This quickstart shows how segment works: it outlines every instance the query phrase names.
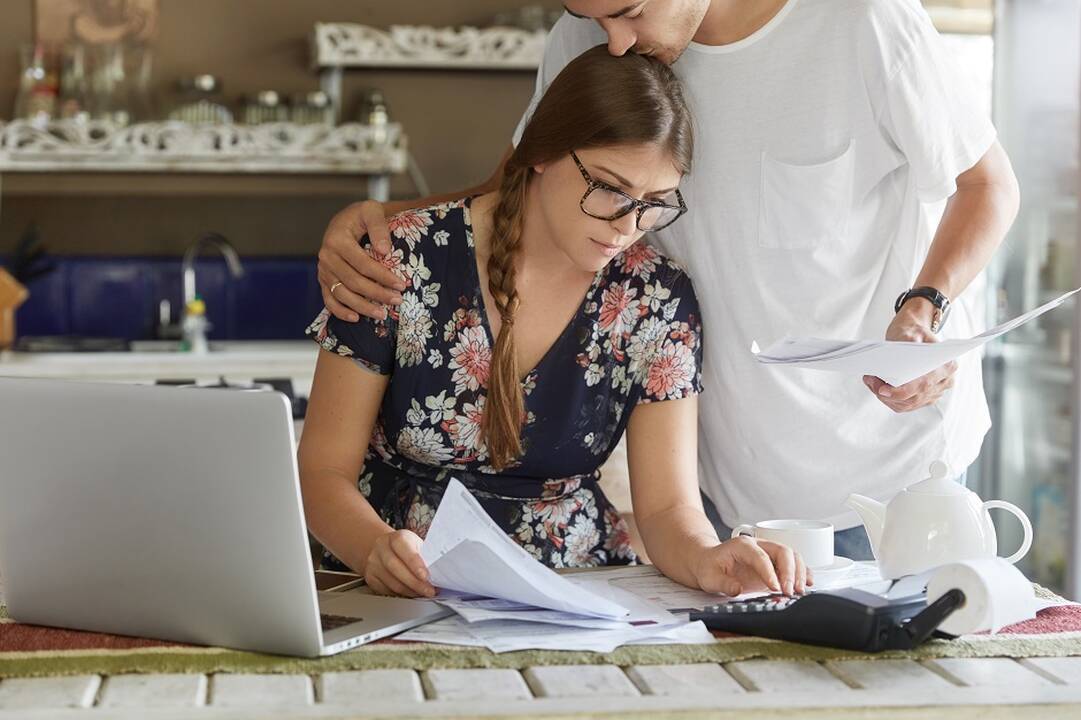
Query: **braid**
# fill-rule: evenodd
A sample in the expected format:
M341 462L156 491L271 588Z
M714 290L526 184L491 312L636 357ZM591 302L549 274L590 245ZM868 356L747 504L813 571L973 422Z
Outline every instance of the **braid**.
M521 241L525 200L530 167L506 171L500 189L498 203L493 213L490 253L487 264L489 290L501 317L501 327L492 353L486 406L482 421L482 432L487 446L492 467L500 470L522 454L520 431L524 417L524 399L520 381L514 334L514 325L519 304L516 282L516 260Z

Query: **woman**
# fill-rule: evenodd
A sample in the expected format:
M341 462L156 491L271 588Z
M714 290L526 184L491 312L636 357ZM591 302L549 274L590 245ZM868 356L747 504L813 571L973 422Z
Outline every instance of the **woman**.
M677 81L662 62L636 55L612 58L602 45L570 63L548 88L508 163L498 192L401 214L390 222L395 248L383 262L408 282L401 304L382 321L340 322L324 310L308 330L326 351L320 353L300 450L301 481L309 528L329 551L324 563L356 569L376 592L413 597L435 594L418 550L450 477L460 479L504 530L539 560L552 567L634 563L625 524L598 486L599 469L626 429L635 519L649 555L662 572L685 585L728 594L767 588L801 594L809 577L801 559L784 545L744 538L720 542L702 510L696 475L696 396L700 392L701 326L691 280L640 238L675 221L687 210L676 186L692 164L691 120Z

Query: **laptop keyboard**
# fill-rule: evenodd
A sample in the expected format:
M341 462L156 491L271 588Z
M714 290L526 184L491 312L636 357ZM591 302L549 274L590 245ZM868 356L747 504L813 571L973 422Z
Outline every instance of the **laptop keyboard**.
M364 618L355 617L351 617L329 614L321 614L320 618L322 630L325 632L333 630L352 623L361 622Z

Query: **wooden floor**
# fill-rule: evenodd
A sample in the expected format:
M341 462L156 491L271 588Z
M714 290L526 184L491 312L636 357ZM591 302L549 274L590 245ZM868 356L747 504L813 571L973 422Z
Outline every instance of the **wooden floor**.
M433 670L419 673L408 670L380 670L309 675L135 675L1 680L0 685L0 718L184 718L367 717L529 715L554 716L587 712L620 716L636 711L649 715L665 711L716 711L722 715L769 717L835 717L840 708L851 708L857 717L1006 717L1081 718L1081 657L1014 660L1009 658L808 662L757 660L718 664L620 667L607 665L533 667L522 671L502 669ZM903 709L925 708L912 715Z

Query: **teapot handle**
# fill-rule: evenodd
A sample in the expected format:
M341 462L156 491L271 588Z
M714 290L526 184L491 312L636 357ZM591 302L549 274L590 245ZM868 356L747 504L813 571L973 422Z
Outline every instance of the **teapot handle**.
M984 502L983 505L984 510L999 508L1007 510L1016 516L1021 523L1024 531L1024 538L1020 548L1012 555L1004 559L1011 564L1015 563L1021 559L1027 553L1031 546L1033 538L1033 530L1029 519L1025 513L1016 506L1008 502L997 500Z

